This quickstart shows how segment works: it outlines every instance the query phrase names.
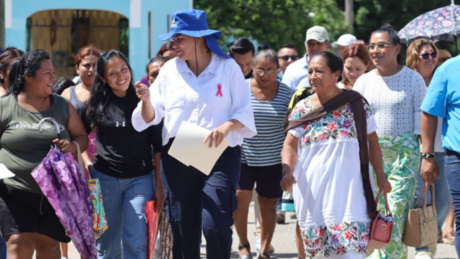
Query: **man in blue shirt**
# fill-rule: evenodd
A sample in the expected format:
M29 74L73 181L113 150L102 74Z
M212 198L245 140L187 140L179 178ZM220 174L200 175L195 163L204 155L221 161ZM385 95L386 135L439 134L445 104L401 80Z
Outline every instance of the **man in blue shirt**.
M438 176L438 169L434 157L434 147L437 123L437 117L443 118L442 137L442 147L446 150L445 159L445 173L449 186L455 212L456 233L455 244L458 256L460 256L460 75L460 55L447 61L440 67L436 71L433 77L421 107L423 112L421 125L422 151L421 177L429 184L433 184Z
M305 43L306 49L307 54L306 55L290 65L286 70L282 80L282 82L292 88L294 91L302 87L310 87L308 80L308 66L310 59L310 57L317 53L327 51L330 49L330 45L328 33L324 27L319 26L315 26L307 30Z

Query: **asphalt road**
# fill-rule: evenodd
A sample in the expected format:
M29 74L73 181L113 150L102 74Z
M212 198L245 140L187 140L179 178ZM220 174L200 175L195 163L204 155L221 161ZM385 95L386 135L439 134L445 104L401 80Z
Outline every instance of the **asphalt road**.
M294 235L295 231L295 221L286 217L287 219L285 224L277 225L275 232L274 239L272 243L275 248L275 253L271 258L288 259L298 259L296 251ZM444 259L454 259L457 258L454 245L438 244L437 254L436 254L435 258ZM251 247L254 249L256 240L252 233L255 226L254 221L253 207L250 211L248 227L249 239L251 243ZM70 243L69 250L69 259L79 259L80 257L74 246ZM237 248L238 238L234 231L234 241L232 258L238 258ZM204 237L201 252L202 258L206 258L205 247L205 240ZM414 258L414 249L409 247L409 259ZM255 259L255 251L252 252Z

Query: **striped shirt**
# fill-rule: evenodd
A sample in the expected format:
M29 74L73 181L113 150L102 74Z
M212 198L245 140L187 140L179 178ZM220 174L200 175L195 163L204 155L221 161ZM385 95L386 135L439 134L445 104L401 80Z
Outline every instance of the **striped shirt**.
M267 166L279 164L281 163L281 151L285 138L284 128L288 114L288 106L290 102L292 94L292 90L287 85L280 83L276 97L269 101L261 101L255 98L251 90L251 102L253 109L255 122L257 131L257 135L251 138L245 138L242 145L241 162L249 165L250 166ZM250 88L250 80L247 80L248 84Z

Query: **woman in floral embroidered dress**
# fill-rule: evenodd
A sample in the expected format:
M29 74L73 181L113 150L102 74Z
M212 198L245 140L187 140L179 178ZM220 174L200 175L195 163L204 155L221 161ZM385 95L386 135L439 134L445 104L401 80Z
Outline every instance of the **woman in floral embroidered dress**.
M368 216L360 165L359 147L354 117L350 104L346 105L312 122L289 131L282 151L283 177L281 184L283 190L290 190L295 182L293 191L298 221L302 232L307 257L318 258L364 258L366 253L369 239L369 228L371 220ZM298 102L290 115L290 120L296 120L322 105L343 91L335 86L342 72L343 64L339 58L330 53L322 52L313 56L309 65L309 82L312 88L316 93ZM369 159L376 171L378 186L388 192L392 188L384 175L382 164L382 157L376 132L377 127L370 106L363 99L363 105L366 113L369 148Z

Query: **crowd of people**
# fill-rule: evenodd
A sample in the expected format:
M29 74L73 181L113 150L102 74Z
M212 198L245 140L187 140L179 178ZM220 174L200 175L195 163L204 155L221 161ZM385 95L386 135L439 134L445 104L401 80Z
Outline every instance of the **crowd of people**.
M454 58L427 39L416 39L408 46L405 66L398 63L402 45L396 32L389 24L376 29L368 39L360 40L350 34L343 35L333 44L325 27L315 26L306 31L304 57L293 44L284 44L276 51L265 44L257 49L249 38L234 40L226 54L217 44L222 32L208 29L204 10L185 10L172 14L171 32L160 35L158 39L167 41L146 65L146 74L137 81L124 54L117 50L102 51L92 45L81 48L75 58L76 78L57 78L48 52L44 50L22 51L10 46L0 56L0 160L16 177L0 180L0 259L30 259L35 252L37 258L57 259L68 257L67 244L70 240L52 207L31 175L54 143L62 152L76 154L81 147L84 166L91 176L99 179L109 229L94 244L99 259L146 259L147 253L146 202L157 199L157 211L165 211L173 235L172 258L200 258L201 235L205 236L207 259L230 258L233 245L238 248L239 259L254 259L248 236L248 213L252 200L255 208L257 259L268 259L273 255L276 242L276 223L283 224L286 216L281 207L283 192L293 197L297 222L295 235L298 258L407 258L408 249L403 241L409 210L415 206L425 184L435 185L436 212L438 241L454 244L460 255L460 184L458 175L460 156L459 85L460 58ZM182 163L168 153L183 122L188 122L210 130L204 141L211 149L220 146L225 138L230 142L208 176ZM371 224L377 211L385 208L385 199L375 200L379 189L384 192L392 213L394 226L390 243L380 250L369 247ZM61 130L61 139L57 139L53 128L38 132L38 124L44 117L54 117ZM436 243L416 248L416 259L433 258L436 253Z

